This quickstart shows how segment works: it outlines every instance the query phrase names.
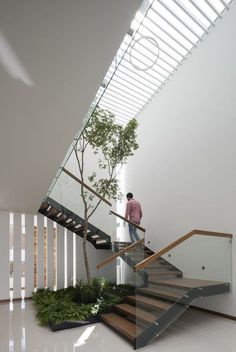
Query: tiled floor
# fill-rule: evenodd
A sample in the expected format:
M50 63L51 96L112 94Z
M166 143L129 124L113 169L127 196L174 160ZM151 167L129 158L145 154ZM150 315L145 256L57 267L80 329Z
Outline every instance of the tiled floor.
M35 313L31 302L26 302L25 309L21 309L21 303L14 303L14 310L10 312L8 304L0 304L0 352L75 352L79 351L90 352L127 352L133 350L132 346L125 340L101 323L81 328L77 328L58 332L52 332L48 328L39 326L35 318ZM194 311L187 312L154 342L150 345L139 351L152 352L211 352L236 352L236 322L220 318Z

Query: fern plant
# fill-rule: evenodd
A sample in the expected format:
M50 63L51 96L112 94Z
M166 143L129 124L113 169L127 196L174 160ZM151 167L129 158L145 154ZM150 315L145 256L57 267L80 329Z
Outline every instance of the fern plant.
M35 293L33 295L33 301L37 311L37 315L36 316L40 323L44 325L50 323L59 324L66 321L72 322L86 320L91 316L95 316L108 311L112 309L113 306L123 300L126 295L131 294L134 289L131 285L117 285L102 278L92 280L90 285L81 281L74 287L69 287L65 289L61 289L55 292L49 289L40 289Z

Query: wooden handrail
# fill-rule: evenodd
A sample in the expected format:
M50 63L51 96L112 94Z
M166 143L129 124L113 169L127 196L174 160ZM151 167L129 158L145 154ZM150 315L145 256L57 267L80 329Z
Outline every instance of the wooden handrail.
M232 234L208 231L196 229L192 231L181 237L164 248L158 252L155 253L149 257L138 264L134 267L134 271L139 271L139 270L144 268L148 265L155 260L159 258L166 253L194 235L201 235L210 236L221 237L232 238Z
M145 239L142 239L126 247L118 252L107 258L103 261L97 265L97 269L98 269L106 265L114 260L122 254L129 251L139 244L140 244L145 241L143 240Z
M141 231L144 232L146 231L146 229L135 223L134 223L131 221L127 219L121 215L111 210L110 209L110 213L120 218L126 222L134 226Z
M97 197L101 199L104 202L110 206L112 206L111 202L110 202L106 199L100 195L94 190L89 186L82 181L74 175L71 172L64 168L62 168L62 171L69 175L72 178L77 182L79 183L87 189Z

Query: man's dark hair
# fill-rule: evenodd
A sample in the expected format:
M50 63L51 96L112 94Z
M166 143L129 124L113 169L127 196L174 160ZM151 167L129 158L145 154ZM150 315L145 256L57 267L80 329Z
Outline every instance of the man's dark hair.
M128 193L127 193L126 197L132 199L133 198L133 194L130 192Z

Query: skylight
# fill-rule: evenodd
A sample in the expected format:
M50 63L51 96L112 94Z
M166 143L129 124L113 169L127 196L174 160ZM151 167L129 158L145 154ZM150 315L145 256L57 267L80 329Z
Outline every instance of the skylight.
M230 0L154 0L143 2L142 9L138 11L132 23L129 31L125 36L123 41L105 77L101 86L96 95L93 106L97 105L112 112L116 117L118 123L127 123L130 118L137 117L153 96L157 94L171 76L186 59L189 54L195 49L200 41L202 41L211 28L215 26L217 19L221 18L225 10L229 8Z
M106 74L102 83L84 119L86 124L97 105L112 112L116 117L116 123L125 124L132 118L138 117L150 101L160 90L198 45L215 25L218 19L222 18L225 11L229 10L229 6L232 0L144 0L120 46L114 59ZM79 130L63 161L62 166L67 163L80 136L81 132ZM62 171L60 167L47 195L49 195Z

